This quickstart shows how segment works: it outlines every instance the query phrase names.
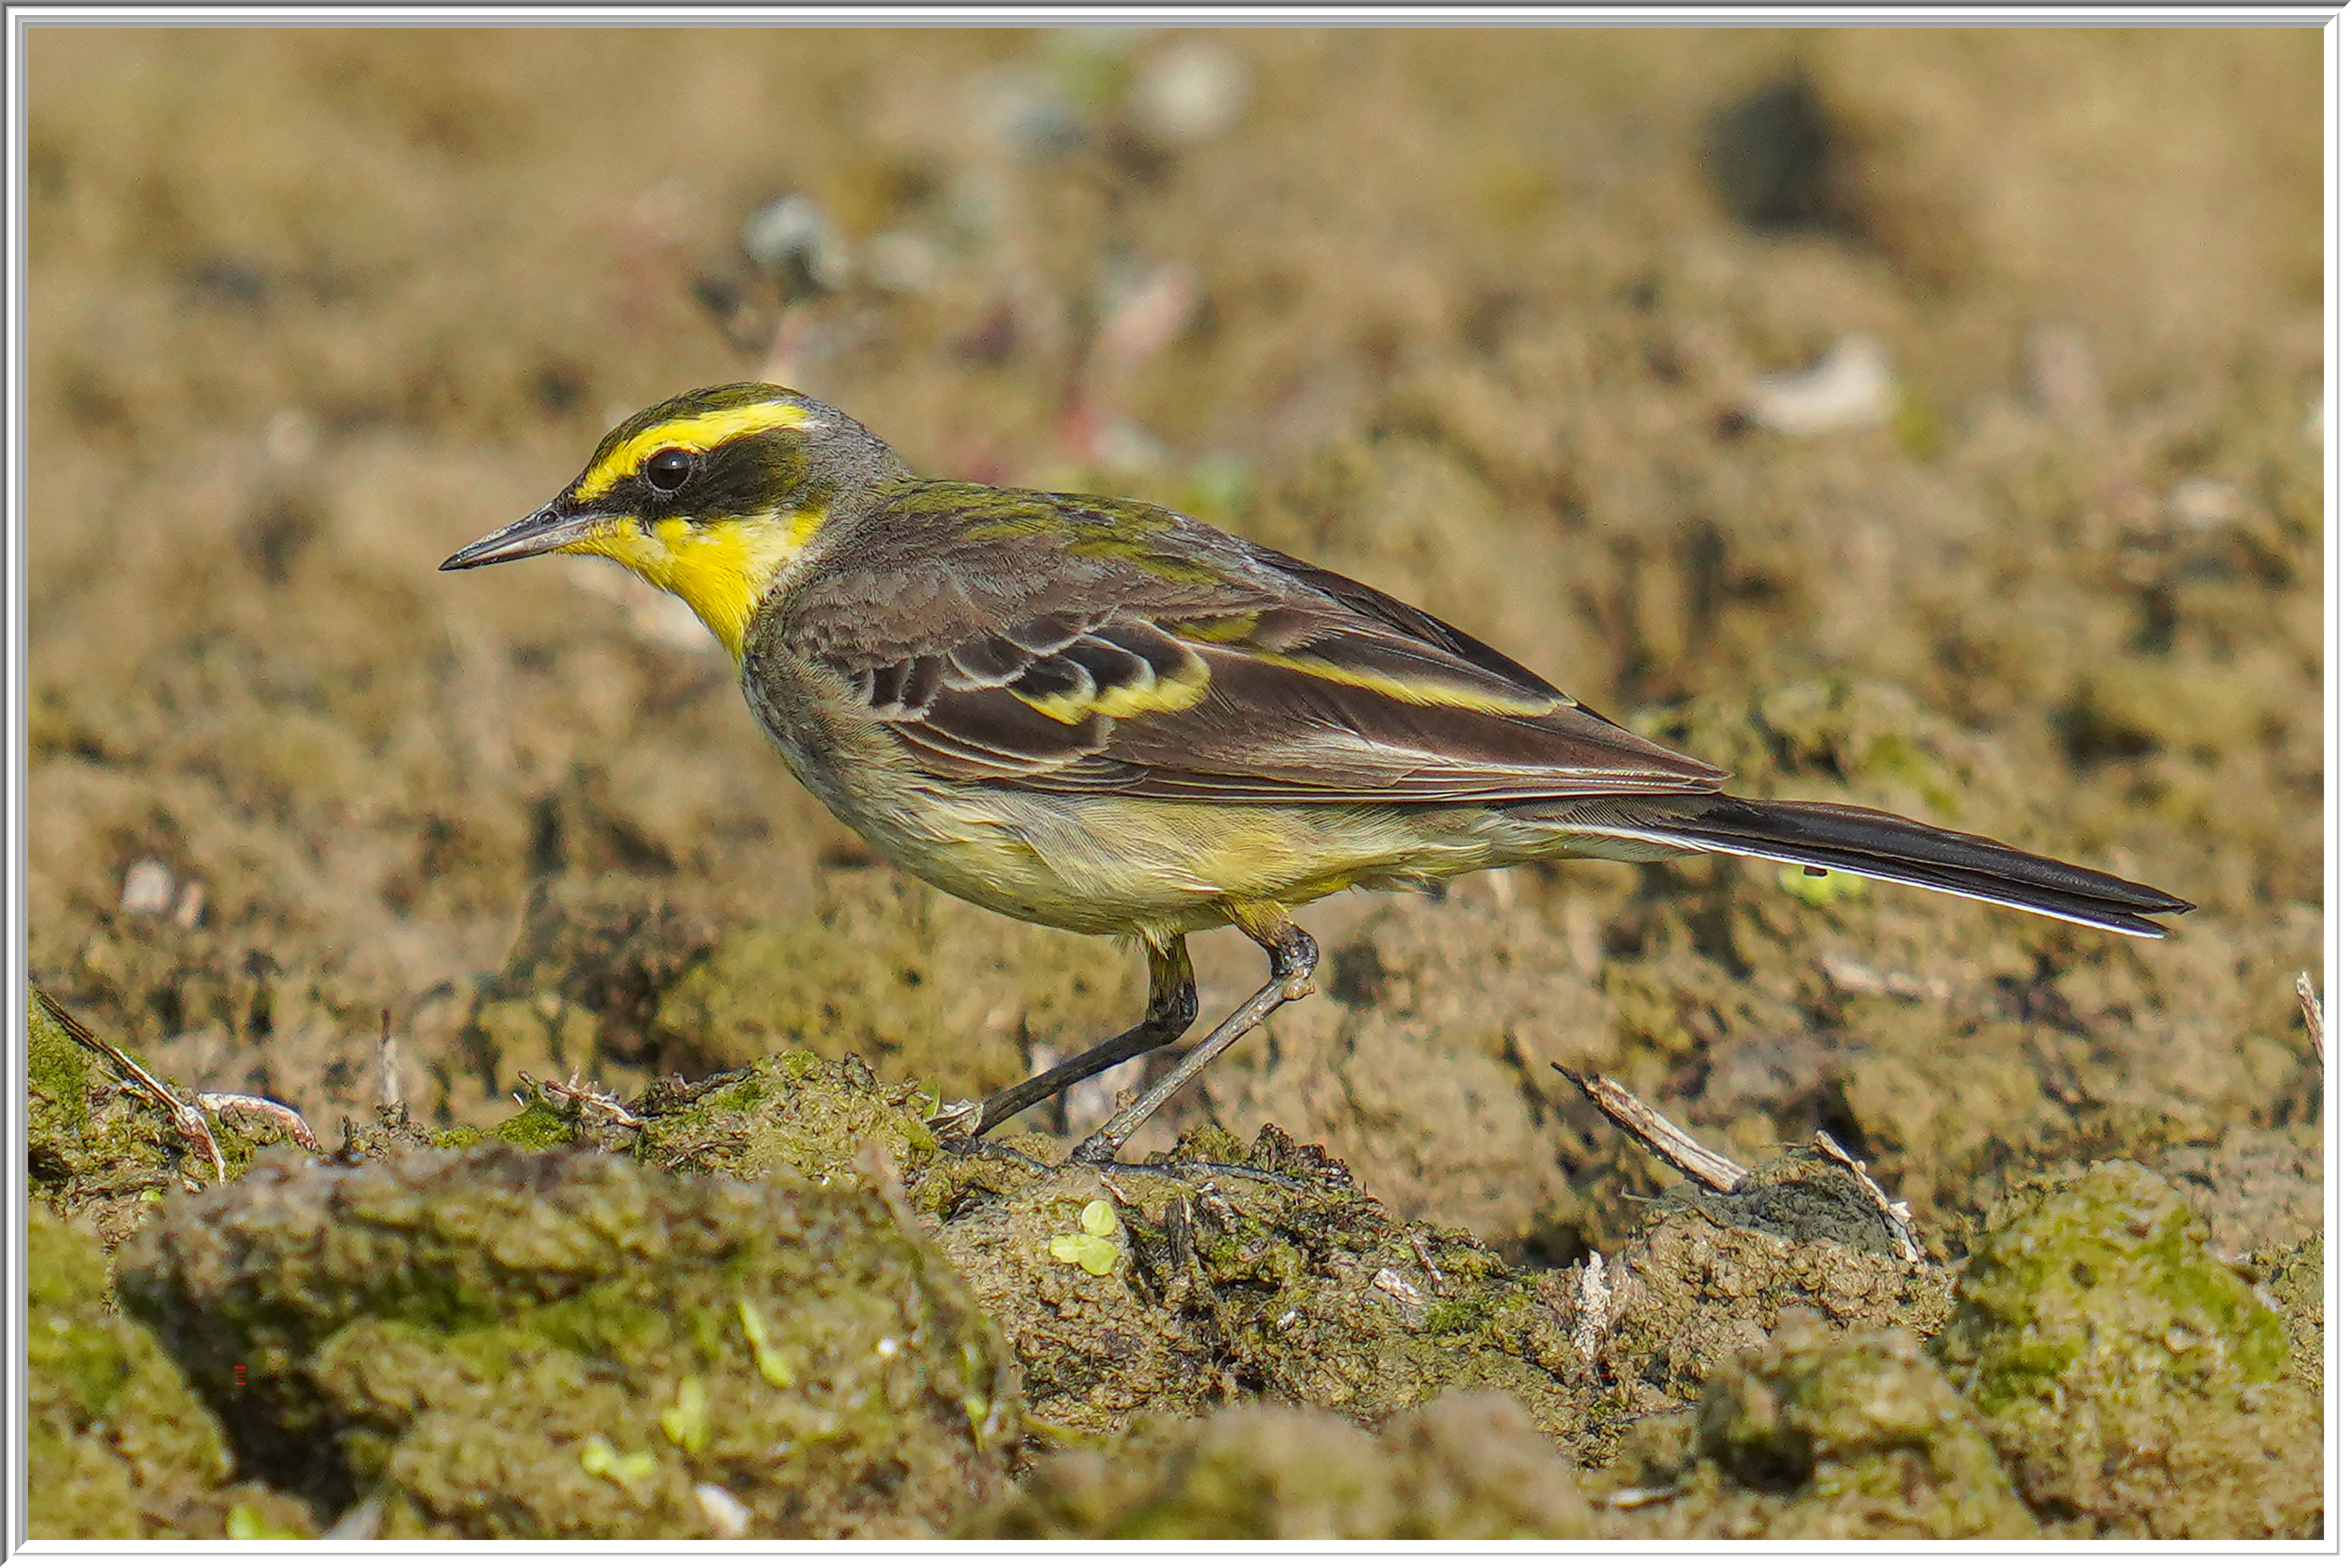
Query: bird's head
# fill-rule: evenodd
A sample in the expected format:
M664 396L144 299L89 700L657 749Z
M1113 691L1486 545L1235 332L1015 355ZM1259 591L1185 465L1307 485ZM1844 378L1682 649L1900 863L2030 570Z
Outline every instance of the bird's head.
M686 601L738 661L753 612L824 527L866 486L907 473L887 446L846 414L788 389L761 383L737 383L695 391L646 409L607 433L581 476L539 510L461 549L441 563L441 570L460 570L550 553L604 555Z

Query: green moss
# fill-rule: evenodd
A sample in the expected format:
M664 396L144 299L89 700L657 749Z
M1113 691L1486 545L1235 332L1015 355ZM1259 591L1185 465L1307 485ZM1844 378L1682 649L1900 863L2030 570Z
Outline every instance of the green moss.
M1107 1434L1148 1410L1188 1414L1232 1399L1236 1390L1379 1422L1454 1388L1484 1387L1509 1393L1551 1434L1586 1432L1591 1394L1559 1317L1527 1281L1466 1237L1400 1223L1366 1197L1342 1166L1268 1129L1247 1149L1220 1128L1187 1132L1175 1156L1255 1169L1262 1180L1180 1164L1120 1172L1110 1182L1082 1167L1040 1173L1003 1158L946 1155L926 1164L914 1200L946 1217L941 1244L1023 1353L1024 1389L1039 1418L1072 1430ZM1095 1202L1108 1203L1126 1239L1123 1259L1102 1275L1055 1259L1052 1247ZM1442 1285L1426 1272L1423 1253L1442 1270Z
M820 1182L847 1176L863 1149L877 1147L898 1169L907 1170L937 1148L937 1142L921 1120L933 1103L912 1084L882 1085L857 1056L829 1062L806 1051L794 1051L754 1063L655 1110L631 1146L636 1158L674 1169L695 1170L753 1180Z
M104 1245L112 1248L144 1223L154 1196L178 1186L183 1176L206 1183L216 1179L211 1158L189 1143L149 1091L123 1082L110 1061L76 1041L37 998L31 1002L28 1032L27 1160L32 1193L56 1212L86 1222ZM257 1147L250 1137L215 1116L207 1122L231 1178L241 1173Z
M231 1460L220 1426L145 1328L115 1313L107 1306L106 1262L93 1239L37 1205L28 1212L27 1384L28 1529L36 1538L210 1537L235 1535L240 1517L258 1521L281 1536L311 1532L307 1512L297 1503L248 1484L231 1485Z
M2023 1495L2048 1517L2085 1518L2104 1531L2164 1536L2300 1535L2318 1524L2318 1407L2312 1389L2281 1375L2290 1361L2286 1331L2251 1285L2209 1250L2205 1226L2153 1171L2112 1161L2067 1184L2027 1194L1998 1210L1957 1286L1955 1312L1937 1350L2020 1479Z
M335 1508L370 1497L389 1536L683 1536L719 1530L696 1489L718 1486L750 1511L760 1534L834 1535L942 1528L1000 1482L1020 1412L1003 1345L941 1260L903 1229L888 1199L849 1187L784 1189L685 1178L583 1150L533 1155L494 1139L467 1151L345 1167L266 1164L244 1183L181 1207L124 1257L123 1296L155 1324L234 1427L247 1459ZM736 1329L747 1318L762 1325L765 1356ZM204 1369L245 1364L243 1386ZM770 1360L794 1369L781 1387Z
M87 1124L89 1076L92 1064L86 1051L69 1037L36 997L29 1004L27 1048L27 1084L32 1099L27 1120L36 1145L55 1145L64 1134L79 1132Z
M489 1129L488 1135L499 1138L519 1148L535 1152L565 1147L574 1142L574 1125L544 1102L535 1098L529 1105Z

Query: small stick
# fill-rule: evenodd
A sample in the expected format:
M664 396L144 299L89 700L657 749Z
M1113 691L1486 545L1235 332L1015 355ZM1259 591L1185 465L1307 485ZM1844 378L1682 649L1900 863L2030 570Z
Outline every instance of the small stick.
M399 1046L391 1028L389 1009L381 1009L378 1058L379 1082L379 1104L385 1106L396 1106L404 1103L404 1087Z
M1696 1138L1647 1106L1622 1084L1604 1075L1577 1073L1556 1062L1552 1065L1580 1090L1601 1113L1654 1155L1685 1175L1719 1192L1731 1192L1748 1174L1745 1166L1704 1146Z
M519 1075L524 1082L558 1108L589 1108L604 1113L620 1126L641 1129L646 1124L646 1119L630 1109L611 1093L591 1084L582 1084L575 1072L569 1082L560 1083L551 1080L536 1080L527 1073Z
M1434 1291L1442 1294L1445 1284L1445 1279L1423 1236L1417 1231L1409 1233L1410 1247L1430 1278Z
M201 1108L220 1115L245 1113L278 1127L298 1145L309 1153L322 1153L320 1145L305 1120L295 1109L262 1096L226 1092L198 1092L194 1098Z
M100 1039L44 990L33 987L33 996L65 1032L86 1049L109 1058L116 1066L162 1103L174 1126L186 1138L207 1154L215 1166L216 1179L226 1180L226 1163L202 1111L183 1102L132 1057L110 1042Z
M1900 1257L1906 1263L1917 1263L1921 1258L1906 1202L1890 1199L1855 1157L1850 1155L1825 1131L1815 1132L1812 1147L1827 1158L1849 1170L1864 1190L1889 1226Z
M2321 1005L2313 988L2309 975L2305 972L2298 975L2294 987L2307 1036L2315 1055L2325 1063L2324 1019Z

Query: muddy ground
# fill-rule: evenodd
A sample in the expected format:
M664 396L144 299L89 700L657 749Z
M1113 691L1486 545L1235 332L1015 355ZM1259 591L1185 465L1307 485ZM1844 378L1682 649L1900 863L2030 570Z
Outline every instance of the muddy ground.
M789 780L692 620L598 561L436 576L441 557L551 495L613 419L685 387L766 375L841 404L929 473L1151 497L1363 578L1489 639L1596 707L1733 769L1740 789L1895 809L2154 882L2199 905L2157 945L1878 885L1810 884L1752 863L1544 867L1313 907L1324 988L1238 1048L1130 1152L1202 1146L1285 1171L1318 1145L1349 1173L1262 1223L1341 1283L1442 1234L1493 1291L1515 1360L1458 1322L1404 1395L1322 1387L1261 1343L1293 1274L1164 1234L1194 1189L1121 1197L1115 1237L1079 1227L1070 1177L961 1176L902 1142L903 1217L965 1273L1026 1383L1024 1443L969 1434L989 1476L1084 1459L1077 1437L1264 1399L1348 1412L1328 1463L1374 1502L1249 1513L1255 1527L1373 1532L2305 1531L2316 1504L2216 1522L2095 1476L2097 1442L2028 1432L1975 1339L1943 1322L1959 1269L2135 1168L2194 1211L2231 1279L2284 1301L2320 1226L2320 1074L2291 986L2322 962L2321 63L2316 32L698 33L40 30L29 63L29 946L34 979L178 1084L285 1099L326 1134L394 1100L444 1138L509 1116L520 1079L591 1079L623 1098L761 1062L847 1063L905 1105L988 1090L1132 1020L1141 966L1107 943L1015 925L896 876ZM1747 1166L1828 1131L1918 1220L1918 1281L1773 1253L1796 1287L1759 1297L1671 1236L1673 1176L1595 1113L1553 1065L1611 1075ZM1244 1408L1214 1430L1137 1426L1118 1441L1173 1478L1151 1501L1066 1481L1065 1514L994 1500L959 1458L903 1528L1192 1533L1214 1527L1182 1476L1316 1446ZM717 1528L688 1481L599 1459L639 1513L447 1513L380 1440L324 1481L271 1472L268 1439L232 1426L206 1469L318 1529L379 1475L410 1475L384 1518L461 1532ZM1785 1512L1787 1456L1911 1440L1832 1432L1790 1387L1912 1388L1940 1468L2010 1498L1833 1523ZM1075 1353L1032 1321L1039 1294L990 1270L1025 1231L1110 1243L1154 1322ZM1576 1346L1588 1261L1627 1259L1757 1306L1736 1333L1638 1316ZM1591 1519L1502 1513L1433 1481L1484 1444L1612 1480ZM110 1243L157 1246L138 1197L65 1162L35 1177ZM2279 1379L2253 1307L2197 1289L2228 1377ZM1770 387L1845 343L1863 386L1811 425ZM1231 1003L1263 973L1246 942L1197 942L1206 1007ZM758 1504L758 1530L882 1529L863 1492L836 1518ZM641 1165L761 1180L716 1135ZM1024 1120L1035 1154L1108 1110L1108 1091ZM1437 1405L1399 1427L1422 1397L1474 1382L1514 1393L1519 1413ZM133 1300L184 1350L197 1291ZM1099 1388L1073 1368L1134 1353L1166 1377ZM2266 1496L2302 1498L2320 1462L2285 1445ZM1041 1275L1054 1322L1091 1321L1069 1270ZM1328 1359L1361 1326L1349 1310L1317 1322ZM2249 1393L2231 1419L2296 1422Z

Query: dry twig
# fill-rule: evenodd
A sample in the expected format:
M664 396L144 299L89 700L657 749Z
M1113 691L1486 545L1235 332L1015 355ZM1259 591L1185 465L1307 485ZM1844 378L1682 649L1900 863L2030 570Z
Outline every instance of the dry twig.
M262 1096L226 1092L198 1092L194 1097L200 1108L224 1117L249 1116L274 1126L308 1153L322 1153L320 1143L303 1117L291 1107Z
M560 1083L551 1080L537 1080L526 1073L519 1075L527 1086L557 1108L595 1112L610 1119L614 1124L632 1129L644 1127L646 1121L613 1094L592 1084L583 1084L575 1072L567 1082Z
M1552 1065L1580 1089L1601 1113L1654 1155L1690 1178L1720 1192L1730 1192L1748 1172L1736 1162L1702 1145L1694 1136L1646 1105L1629 1090L1606 1075L1577 1073L1556 1062Z
M97 1036L40 988L33 988L34 998L61 1029L84 1048L109 1059L123 1075L162 1104L176 1130L210 1157L219 1180L226 1180L226 1162L201 1108L184 1103L129 1053Z
M2313 988L2309 975L2305 972L2299 974L2295 982L2295 991L2306 1032L2315 1056L2324 1063L2325 1057L2324 1036L2324 1017L2320 1002Z
M1429 1276L1433 1291L1442 1293L1445 1284L1445 1278L1423 1235L1416 1231L1409 1234L1410 1245L1416 1258Z

